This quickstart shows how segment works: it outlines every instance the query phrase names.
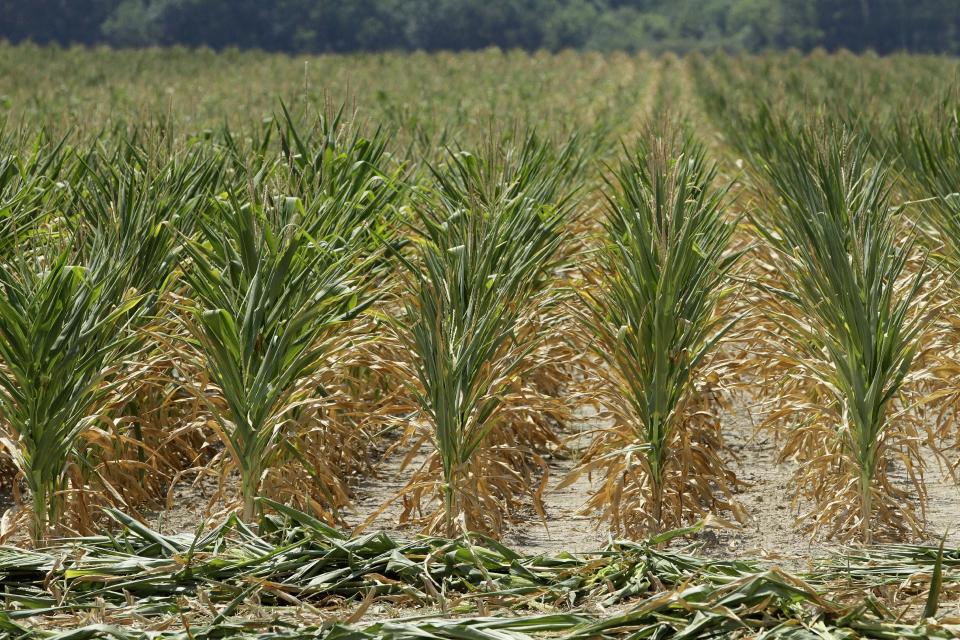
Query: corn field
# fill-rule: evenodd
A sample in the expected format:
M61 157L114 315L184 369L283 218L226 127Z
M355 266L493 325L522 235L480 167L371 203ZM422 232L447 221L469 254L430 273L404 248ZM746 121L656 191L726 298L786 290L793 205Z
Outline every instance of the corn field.
M780 53L761 56L477 53L291 57L232 51L58 49L0 46L0 638L425 638L523 640L530 638L954 638L960 631L960 139L957 61L942 57Z

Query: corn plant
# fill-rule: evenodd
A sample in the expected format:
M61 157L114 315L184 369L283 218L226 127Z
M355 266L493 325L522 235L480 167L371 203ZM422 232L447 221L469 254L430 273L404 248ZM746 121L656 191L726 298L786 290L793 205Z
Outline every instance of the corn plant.
M21 248L22 254L0 267L0 359L0 410L12 436L6 444L30 491L32 503L31 537L36 545L43 542L60 524L68 485L77 478L84 453L83 433L97 420L101 401L122 378L121 358L132 346L132 333L129 329L140 307L141 297L128 290L122 263L111 275L98 275L81 265L72 263L72 249L54 247Z
M42 134L31 141L20 140L20 136L6 133L0 124L0 145L5 151L0 157L0 256L6 257L17 250L19 244L27 239L50 212L57 208L51 203L60 201L66 197L65 185L58 180L62 174L69 171L67 165L72 156L65 149L65 139L54 145L49 144ZM27 146L27 151L6 153L7 149Z
M74 199L80 214L73 222L77 228L77 235L85 239L87 260L95 270L110 271L118 262L129 263L130 286L149 294L154 300L166 288L177 263L178 236L190 236L198 210L215 194L223 190L223 160L202 148L159 157L152 157L143 149L131 144L107 154L88 154L84 161L88 169Z
M320 115L309 128L298 122L283 104L281 117L276 121L282 161L287 169L285 178L290 192L300 197L321 194L329 196L345 192L364 195L363 203L375 206L385 198L389 200L394 194L396 186L382 176L390 155L387 151L388 138L380 127L367 135L358 124L346 122L346 112L343 106L331 113ZM363 207L355 207L352 215L364 217Z
M550 277L570 219L570 195L561 184L567 177L554 174L550 146L530 136L520 147L495 149L481 157L465 152L452 153L447 171L436 170L436 186L420 197L415 208L416 254L406 260L408 296L397 329L410 357L408 372L420 383L413 390L417 408L429 426L436 452L408 486L408 512L424 498L439 498L440 508L427 520L426 528L451 534L458 528L498 532L515 494L527 481L522 472L524 453L519 443L497 446L491 441L523 394L523 377L535 366L529 356L543 338L537 317L551 298Z
M587 504L587 510L601 512L617 531L632 534L653 531L680 522L685 514L701 515L711 508L729 507L736 480L719 459L719 420L706 401L705 378L719 373L710 360L734 321L718 309L730 289L729 274L741 253L730 248L736 221L726 219L725 202L728 186L714 187L718 169L707 161L703 148L689 138L648 138L616 170L609 182L603 241L595 267L586 273L588 286L582 287L583 324L598 360L602 382L600 399L612 419L611 427L598 431L580 466L567 482L590 470L603 469L604 479Z
M179 369L173 334L184 331L175 320L176 291L183 286L176 277L180 238L192 234L195 218L213 195L224 191L224 163L220 155L198 145L179 152L155 151L164 137L151 129L143 140L136 139L118 147L99 143L82 156L85 170L73 188L72 215L64 221L71 227L84 263L93 273L110 274L122 264L128 287L144 295L144 307L131 328L138 332L139 349L136 360L129 363L136 376L126 385L116 387L108 403L117 408L112 414L112 428L104 428L98 447L91 452L91 467L101 484L108 484L106 495L123 495L124 508L133 511L140 504L156 504L178 472L195 466L206 457L202 446L207 436L201 429L197 400L176 392L178 380L195 372Z
M900 162L908 191L918 202L921 214L920 228L934 255L941 261L952 276L960 275L960 111L951 112L942 110L933 116L925 118L918 116L908 124L902 121L894 128L894 132L886 141L886 151Z
M798 473L799 487L818 504L810 515L816 526L830 524L830 533L859 531L860 539L870 542L875 527L919 530L907 494L893 485L886 474L895 457L908 464L918 500L923 500L922 470L905 382L914 367L929 316L923 286L930 273L924 261L909 265L914 248L914 234L904 231L891 204L888 170L881 164L868 166L867 143L845 131L827 127L824 134L774 121L778 142L767 157L756 161L774 194L755 217L755 228L773 250L773 270L763 286L774 302L768 311L774 348L779 350L783 376L775 416L792 421L793 428L783 453L805 462Z
M371 251L367 226L354 224L346 207L338 200L318 199L310 205L291 197L243 203L231 196L217 200L213 212L200 222L200 238L188 244L186 274L194 299L189 324L210 374L225 400L226 410L214 411L224 443L241 476L244 520L249 521L254 517L254 502L264 477L288 436L289 413L293 405L310 399L294 393L304 391L299 385L318 373L332 353L339 327L360 313L371 301L368 272L380 256Z
M585 208L571 208L571 197L581 190L588 159L595 157L602 145L604 130L598 128L586 134L573 134L556 148L533 135L514 128L499 132L476 153L460 157L452 155L443 171L432 170L433 177L442 193L454 206L499 209L506 203L520 211L529 202L550 204L562 208L565 219L563 230L567 237L560 247L540 269L536 289L541 292L550 286L567 296L562 287L576 270L574 265L583 249L584 229L593 224ZM538 364L523 376L523 387L528 390L527 399L538 399L524 412L519 406L511 409L510 416L493 435L503 444L524 446L532 453L547 453L561 445L556 426L569 422L575 402L566 391L569 381L579 370L584 351L571 341L571 326L576 322L561 304L549 304L536 319L545 335L530 357Z
M960 110L940 106L935 113L928 115L913 114L909 120L902 118L893 129L893 134L882 139L885 151L900 162L904 187L920 213L917 220L920 236L943 273L947 275L947 285L940 291L944 307L950 311L943 314L937 324L940 329L939 344L930 349L936 362L934 369L936 390L928 397L937 400L939 415L939 437L944 442L957 439L955 415L960 402L960 386L956 381L960 366L960 354L957 350L957 332L959 328L956 293L960 284Z

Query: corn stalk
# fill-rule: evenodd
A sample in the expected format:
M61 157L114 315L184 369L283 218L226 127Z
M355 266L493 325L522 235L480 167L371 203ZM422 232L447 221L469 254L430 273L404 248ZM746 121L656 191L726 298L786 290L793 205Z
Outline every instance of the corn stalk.
M818 522L835 522L834 531L855 525L863 542L872 540L874 525L901 527L913 522L909 501L890 498L903 497L886 479L886 467L898 448L901 458L922 471L916 441L910 438L909 401L903 388L913 366L929 321L924 286L930 272L923 261L908 269L914 248L914 235L898 224L898 210L891 205L889 176L884 165L869 166L866 141L838 128L825 127L823 133L771 119L769 125L777 135L767 156L757 161L761 173L773 188L773 194L754 218L755 228L774 251L771 277L762 284L774 301L768 312L780 345L811 384L808 408L818 396L827 404L818 412L804 411L789 448L808 462L800 472L814 492L819 508L813 519ZM859 517L853 517L843 496L855 496ZM917 498L923 503L922 486L917 486Z
M428 464L406 488L414 503L438 489L441 509L425 527L450 533L463 528L498 532L515 494L529 484L525 468L531 463L518 438L502 446L495 445L493 433L510 423L509 414L518 404L536 402L536 394L524 386L524 377L536 366L529 357L544 338L538 316L554 300L550 287L552 271L570 219L570 177L555 170L571 163L576 147L566 146L558 158L547 144L530 135L519 147L489 148L480 157L466 152L451 153L447 171L435 171L436 187L420 196L415 208L416 255L401 259L407 270L407 293L403 316L394 326L410 357L402 371L414 374L419 384L410 388L417 408L430 427L442 480L439 484L427 477L434 467Z
M598 361L601 402L614 420L611 428L599 429L579 468L567 479L568 483L587 472L603 468L606 477L587 503L587 511L600 511L620 533L638 534L681 522L685 514L701 514L713 507L739 509L729 501L736 479L715 454L720 445L719 421L711 410L706 378L722 376L723 370L709 365L719 343L735 322L718 308L730 290L729 273L742 253L730 249L736 222L725 219L726 186L713 187L718 170L706 160L704 149L691 138L649 137L624 161L609 182L603 242L596 265L585 273L589 286L582 287L583 325Z
M31 538L35 544L42 544L60 523L71 467L81 463L84 446L82 435L96 420L102 399L123 380L120 359L132 344L130 327L143 298L127 289L123 265L119 265L112 275L97 277L85 267L71 263L72 251L67 248L22 256L0 268L0 353L4 366L0 368L0 410L12 436L4 442L29 488L32 502Z

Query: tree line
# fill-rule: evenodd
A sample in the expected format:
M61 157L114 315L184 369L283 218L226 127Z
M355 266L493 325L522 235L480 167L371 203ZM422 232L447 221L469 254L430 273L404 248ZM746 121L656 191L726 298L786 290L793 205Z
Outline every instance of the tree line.
M256 48L265 50L308 53L399 50L468 50L489 47L556 50L565 49L674 51L679 52L716 48L751 51L773 48L874 50L879 53L902 51L960 53L960 2L953 0L349 0L0 0L0 39L67 45L103 43L119 47L186 45L193 46Z

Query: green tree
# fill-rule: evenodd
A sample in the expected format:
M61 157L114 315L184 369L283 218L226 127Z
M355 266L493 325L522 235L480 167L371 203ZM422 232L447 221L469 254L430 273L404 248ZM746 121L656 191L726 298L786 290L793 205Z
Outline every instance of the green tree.
M101 33L112 44L119 46L142 46L155 44L159 41L162 34L158 21L159 13L157 4L152 5L145 0L124 0L109 16L101 26Z
M293 52L342 52L364 50L468 50L489 47L536 49L589 48L603 50L692 50L722 48L754 51L771 47L872 49L882 53L903 50L955 53L960 49L960 4L953 0L656 0L304 0L32 0L0 2L0 38L65 44L106 42L117 46L166 45L255 48Z

